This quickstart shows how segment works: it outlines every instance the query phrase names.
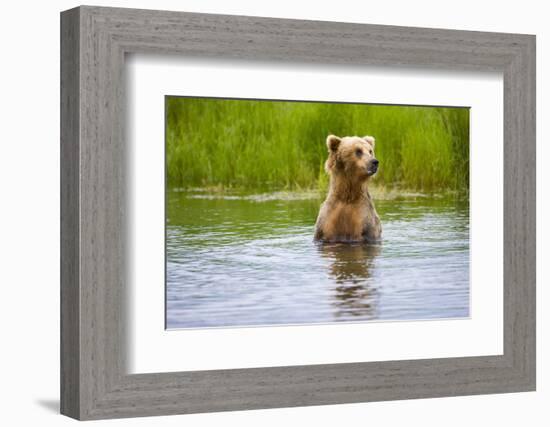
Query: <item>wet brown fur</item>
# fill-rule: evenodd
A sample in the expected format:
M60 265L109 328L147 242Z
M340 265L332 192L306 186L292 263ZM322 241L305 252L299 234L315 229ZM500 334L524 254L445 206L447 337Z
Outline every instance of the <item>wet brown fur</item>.
M324 167L330 176L330 183L328 195L321 207L316 224L315 239L330 242L359 242L363 241L372 242L379 241L381 237L381 226L379 218L368 190L368 184L372 175L374 155L374 138L369 136L361 137L354 136L341 138L331 135L327 139L327 144L329 155ZM363 154L357 155L358 150Z

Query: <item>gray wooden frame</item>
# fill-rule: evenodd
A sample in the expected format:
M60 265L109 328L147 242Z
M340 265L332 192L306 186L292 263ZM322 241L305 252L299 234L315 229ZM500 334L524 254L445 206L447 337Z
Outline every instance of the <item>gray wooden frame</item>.
M93 419L328 404L535 390L535 36L528 35L476 32L157 11L82 6L61 13L61 413L79 419ZM490 70L504 73L504 355L472 357L319 365L127 375L125 368L125 302L126 268L124 94L124 54L136 52L165 53L191 56L275 60L327 64L413 66L457 70Z

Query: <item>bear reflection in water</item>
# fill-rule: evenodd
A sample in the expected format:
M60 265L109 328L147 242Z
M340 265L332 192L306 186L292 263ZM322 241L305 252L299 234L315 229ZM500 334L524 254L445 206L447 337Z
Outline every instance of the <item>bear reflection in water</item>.
M334 297L335 316L344 318L359 317L366 319L376 318L378 294L376 289L373 285L372 277L375 269L375 259L380 254L381 246L377 244L353 243L318 243L317 247L322 257L329 260L328 271L329 277L335 282Z

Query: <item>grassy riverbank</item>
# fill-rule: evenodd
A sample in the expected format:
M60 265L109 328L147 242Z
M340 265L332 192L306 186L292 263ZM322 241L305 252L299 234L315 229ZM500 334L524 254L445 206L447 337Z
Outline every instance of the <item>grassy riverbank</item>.
M169 187L186 187L209 186L236 188L302 189L325 188L328 180L322 168L327 154L325 139L328 134L345 135L373 135L376 139L376 157L380 160L381 168L374 181L383 188L404 188L422 191L455 191L466 194L469 186L469 109L455 108L322 103L231 100L168 97L166 105L166 143L167 177Z

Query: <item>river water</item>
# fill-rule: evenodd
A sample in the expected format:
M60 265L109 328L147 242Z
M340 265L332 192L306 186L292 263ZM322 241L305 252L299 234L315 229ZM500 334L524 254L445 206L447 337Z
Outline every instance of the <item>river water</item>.
M320 244L313 241L314 224L321 200L317 193L229 193L217 194L199 190L189 191L171 191L167 191L166 230L166 325L168 329L179 328L224 327L392 320L415 320L469 317L469 202L455 198L414 195L374 200L383 225L383 242L378 245L354 244Z

